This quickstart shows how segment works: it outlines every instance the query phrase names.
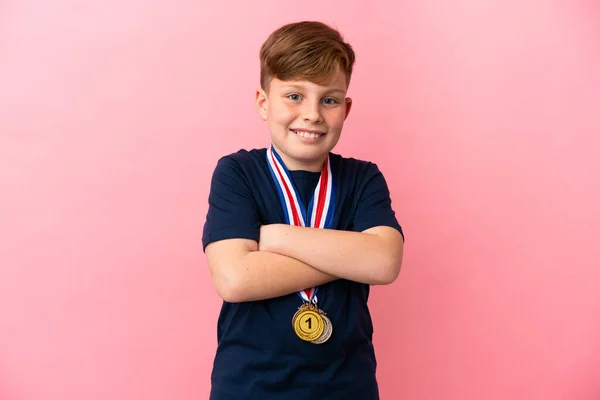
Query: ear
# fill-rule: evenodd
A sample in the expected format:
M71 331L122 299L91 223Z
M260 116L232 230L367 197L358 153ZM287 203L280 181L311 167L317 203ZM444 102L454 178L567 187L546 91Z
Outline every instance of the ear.
M259 87L256 91L255 98L255 105L258 112L261 118L262 119L266 121L267 119L267 95L263 89Z
M346 105L345 119L344 117L345 120L348 116L352 107L352 99L348 97L345 99Z

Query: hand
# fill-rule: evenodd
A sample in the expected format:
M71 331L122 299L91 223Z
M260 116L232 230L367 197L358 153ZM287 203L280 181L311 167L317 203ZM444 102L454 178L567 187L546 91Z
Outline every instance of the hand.
M258 245L258 250L268 252L274 252L277 243L278 233L278 224L272 224L270 225L262 225L260 229L260 237Z

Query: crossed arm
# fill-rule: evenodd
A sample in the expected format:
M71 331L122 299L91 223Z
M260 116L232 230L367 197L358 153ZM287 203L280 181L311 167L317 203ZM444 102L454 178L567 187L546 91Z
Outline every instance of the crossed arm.
M307 288L324 284L341 278L372 285L385 285L393 282L399 274L403 252L403 237L395 228L382 226L369 229L362 232L355 232L299 227L282 224L274 224L261 227L259 242L243 239L229 239L209 244L205 250L211 275L218 294L227 302L239 302L261 300L285 295Z

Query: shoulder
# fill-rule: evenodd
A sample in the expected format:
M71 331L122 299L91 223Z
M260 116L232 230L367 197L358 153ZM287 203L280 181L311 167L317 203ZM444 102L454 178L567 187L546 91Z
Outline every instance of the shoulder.
M343 156L339 154L334 153L330 153L330 157L333 164L336 164L340 166L354 170L361 171L369 171L378 170L377 164L375 162L356 158Z
M251 166L257 163L263 163L265 159L266 155L266 151L265 147L260 149L250 149L252 150L241 149L237 151L223 156L219 158L217 163L217 167L226 167L237 166L240 168L246 168Z
M265 165L266 149L262 148L263 149L250 149L252 150L241 149L235 152L223 156L218 159L213 175L216 179L217 176L234 176L251 175L257 171Z
M330 156L332 164L332 168L336 169L340 176L345 181L354 181L357 186L363 186L369 184L374 179L383 179L383 175L380 169L376 163L368 160L359 159L352 157L347 157L337 154L331 153Z

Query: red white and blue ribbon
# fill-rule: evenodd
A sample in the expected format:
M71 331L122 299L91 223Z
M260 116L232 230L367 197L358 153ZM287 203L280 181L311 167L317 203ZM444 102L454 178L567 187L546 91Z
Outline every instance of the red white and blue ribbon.
M325 160L318 183L307 207L302 203L301 197L295 187L289 172L279 155L271 145L267 151L267 162L276 185L284 212L287 224L298 226L328 229L332 228L335 204L335 193L329 156ZM297 293L304 301L316 303L317 299L316 294L319 288L309 288Z

